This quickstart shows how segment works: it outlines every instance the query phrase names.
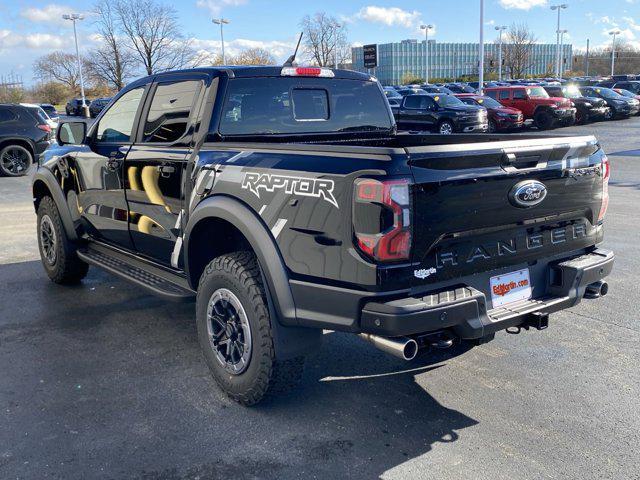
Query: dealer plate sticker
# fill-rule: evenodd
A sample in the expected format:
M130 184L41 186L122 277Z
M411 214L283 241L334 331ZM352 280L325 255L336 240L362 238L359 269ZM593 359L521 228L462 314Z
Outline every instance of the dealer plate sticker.
M490 277L490 285L493 308L495 308L515 302L531 298L532 292L529 272L528 268L498 276Z

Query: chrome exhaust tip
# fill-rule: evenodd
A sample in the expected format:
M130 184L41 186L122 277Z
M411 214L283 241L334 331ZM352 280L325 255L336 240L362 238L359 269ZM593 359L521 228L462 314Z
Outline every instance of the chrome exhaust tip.
M593 299L605 296L608 292L608 282L601 280L591 284L587 286L584 297L589 299Z
M383 337L371 334L361 333L359 336L373 345L380 350L406 361L412 360L417 356L418 350L418 345L416 341L407 337Z

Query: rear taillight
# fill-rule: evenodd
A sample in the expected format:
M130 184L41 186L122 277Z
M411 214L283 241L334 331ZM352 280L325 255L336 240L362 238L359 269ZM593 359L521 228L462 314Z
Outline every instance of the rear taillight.
M52 133L50 132L52 131L50 126L46 124L40 124L36 126L38 127L37 128L48 133Z
M611 169L610 164L608 157L605 154L602 159L602 163L601 167L603 180L602 201L600 212L598 217L598 221L602 221L607 211L609 203L609 191L608 187L609 183Z
M377 262L409 261L411 248L411 205L409 183L408 179L393 180L357 179L354 185L354 201L353 216L355 243L359 250L368 257Z
M334 78L334 73L331 69L319 67L284 67L281 71L281 76L306 76Z

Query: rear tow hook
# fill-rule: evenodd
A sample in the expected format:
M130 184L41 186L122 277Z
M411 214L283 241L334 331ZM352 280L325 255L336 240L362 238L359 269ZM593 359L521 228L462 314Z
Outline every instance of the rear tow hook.
M545 313L537 312L527 314L522 324L518 326L514 326L506 328L506 332L510 334L519 334L523 329L528 331L530 327L531 328L535 328L537 330L543 330L548 328L549 318L549 314Z

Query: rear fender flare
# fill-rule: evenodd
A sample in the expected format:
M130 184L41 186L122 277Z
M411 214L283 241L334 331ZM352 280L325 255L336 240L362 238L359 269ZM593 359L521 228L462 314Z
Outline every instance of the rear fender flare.
M214 196L200 202L189 217L184 236L184 253L186 274L192 288L196 289L198 281L189 270L190 266L189 258L190 236L195 226L201 221L211 218L215 218L227 221L238 229L248 241L256 255L272 298L274 308L278 317L283 324L293 325L297 324L295 305L289 284L289 280L284 263L277 245L268 228L256 214L241 202L230 197L224 196Z
M51 171L41 166L34 175L32 182L32 186L34 206L37 204L36 200L35 187L38 182L42 182L46 187L57 207L64 228L67 235L70 240L74 241L79 240L66 199L60 186Z

